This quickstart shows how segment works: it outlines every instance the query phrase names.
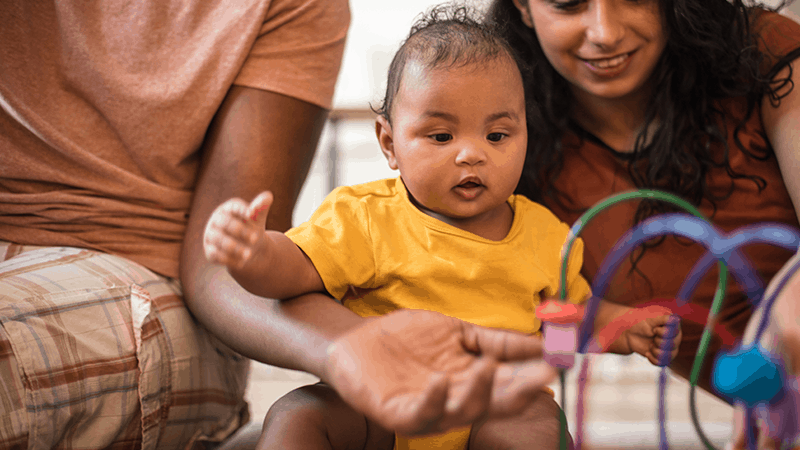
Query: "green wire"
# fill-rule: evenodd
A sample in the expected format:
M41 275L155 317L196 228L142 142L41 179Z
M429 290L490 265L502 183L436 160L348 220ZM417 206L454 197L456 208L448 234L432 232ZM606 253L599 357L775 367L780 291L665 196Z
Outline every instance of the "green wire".
M592 207L579 217L571 228L562 251L561 281L559 292L559 299L563 302L566 298L566 285L569 257L573 244L583 229L597 214L614 205L634 199L647 199L658 200L678 206L693 215L708 222L710 221L693 205L685 200L672 194L663 191L644 189L633 191L625 192L611 196ZM724 299L727 280L727 267L723 261L719 261L719 279L708 320L704 329L692 369L690 380L692 387L696 386L700 371L710 343L712 331L709 325L715 321ZM699 423L696 419L696 411L692 409L693 422L700 438L709 450L716 450L702 430ZM561 450L566 450L566 437L564 433L566 426L566 418L563 414ZM564 377L560 376L562 393L565 385ZM694 401L690 401L690 406L694 405Z
M571 228L562 253L562 260L560 294L559 298L562 300L566 298L566 282L568 263L568 256L572 249L573 244L585 226L598 214L608 208L617 204L634 199L647 199L660 200L680 207L697 217L707 221L709 220L704 216L690 203L674 195L661 191L655 190L641 189L635 191L625 192L608 197L588 210L578 218Z
M719 284L714 297L710 314L703 331L697 353L692 368L690 376L690 409L691 417L697 432L702 442L708 450L716 450L708 438L702 430L696 410L695 392L700 373L710 342L712 335L712 326L716 321L717 314L721 308L725 293L725 286L727 282L727 270L725 265L720 263Z

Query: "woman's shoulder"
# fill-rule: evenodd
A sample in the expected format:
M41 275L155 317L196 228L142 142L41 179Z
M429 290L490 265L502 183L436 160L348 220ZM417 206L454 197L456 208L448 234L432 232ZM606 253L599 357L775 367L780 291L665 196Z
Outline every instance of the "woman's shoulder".
M800 23L791 18L779 13L760 9L754 11L752 29L757 38L760 49L762 50L769 59L782 57L800 46Z

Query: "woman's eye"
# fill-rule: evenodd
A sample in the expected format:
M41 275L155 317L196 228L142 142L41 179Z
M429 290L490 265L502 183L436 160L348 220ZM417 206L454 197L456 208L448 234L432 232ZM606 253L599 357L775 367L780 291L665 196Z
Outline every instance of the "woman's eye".
M498 142L503 139L506 135L502 133L496 132L497 133L492 133L488 134L487 139L490 141L494 142Z
M557 9L566 11L575 9L581 5L586 0L571 0L565 1L551 0L552 5Z
M429 136L434 139L437 143L438 142L442 143L447 142L453 138L450 134L442 133L439 133Z

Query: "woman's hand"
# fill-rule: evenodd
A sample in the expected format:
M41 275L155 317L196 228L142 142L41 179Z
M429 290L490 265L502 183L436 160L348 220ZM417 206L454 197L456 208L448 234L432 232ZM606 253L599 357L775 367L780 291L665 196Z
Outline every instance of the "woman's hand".
M324 380L333 387L349 404L386 428L407 435L428 434L470 424L481 418L509 416L520 412L537 392L555 377L556 371L541 359L543 343L540 338L514 332L480 327L435 312L416 310L402 310L371 319L337 339L330 347Z
M788 271L800 257L800 252L790 259L774 277L763 298L769 297L775 288L776 281L783 279L785 275L792 276L775 299L763 337L760 341L766 348L780 357L786 374L783 396L775 400L767 407L756 409L757 436L757 449L761 450L780 449L782 440L788 440L791 449L800 449L800 381L800 273L788 274ZM734 434L726 449L741 450L747 449L745 427L745 411L743 407L737 407L734 417ZM752 341L764 310L758 309L751 318L745 333L745 342Z
M788 373L783 392L767 406L757 406L754 412L756 428L755 434L758 450L775 450L786 448L796 450L800 449L800 385L800 374L791 371L791 367L786 367ZM734 431L731 441L726 445L726 450L744 450L748 449L745 425L746 409L739 404L734 411L733 425ZM793 354L796 359L800 354L800 336L795 329L782 334L779 338L779 345L783 354ZM785 440L788 445L782 445Z

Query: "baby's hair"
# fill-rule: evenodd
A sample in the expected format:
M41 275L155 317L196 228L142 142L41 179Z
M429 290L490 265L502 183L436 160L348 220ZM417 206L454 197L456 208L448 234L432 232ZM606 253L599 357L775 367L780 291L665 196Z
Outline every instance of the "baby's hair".
M495 26L485 22L475 10L464 5L450 3L435 6L422 15L413 25L409 34L395 55L389 67L386 91L381 106L373 111L382 116L391 123L392 106L400 86L406 65L411 61L419 63L426 69L443 68L457 68L479 63L489 63L499 58L508 57L521 68L522 64L515 56L514 52Z

